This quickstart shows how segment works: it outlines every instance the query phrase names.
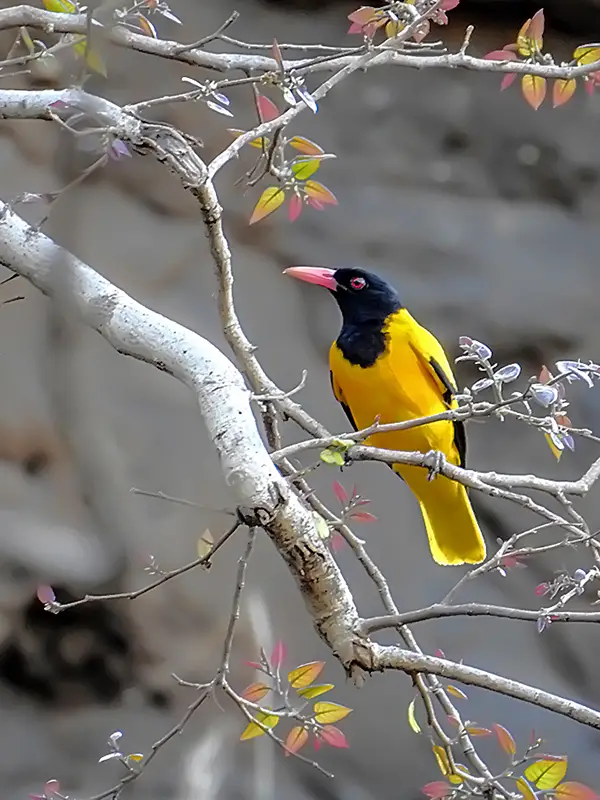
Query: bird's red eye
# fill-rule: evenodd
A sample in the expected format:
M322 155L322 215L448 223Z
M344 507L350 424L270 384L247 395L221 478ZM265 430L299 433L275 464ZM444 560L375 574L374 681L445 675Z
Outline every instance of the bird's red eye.
M353 289L358 290L364 288L366 284L366 280L361 277L355 277L350 280L350 285Z

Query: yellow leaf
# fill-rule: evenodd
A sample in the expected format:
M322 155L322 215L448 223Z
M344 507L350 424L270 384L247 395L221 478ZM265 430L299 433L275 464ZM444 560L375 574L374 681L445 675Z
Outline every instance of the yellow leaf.
M258 737L265 734L264 728L273 729L278 723L280 718L276 715L270 714L267 712L258 712L255 717L258 722L251 721L242 734L239 740L244 741ZM262 727L256 722L262 723Z
M294 136L289 140L288 144L306 155L320 155L324 154L324 150L320 146L304 137L298 136Z
M257 148L263 150L267 150L269 146L269 140L264 137L260 137L253 140L249 143L251 147ZM234 138L237 138L247 132L239 129L233 129L229 128L231 129L227 129L229 133L233 134Z
M538 110L542 103L546 95L546 79L538 76L530 75L524 75L521 82L522 86L522 92L524 97L534 110Z
M523 796L523 800L537 800L537 796L524 778L519 778L516 782L516 786Z
M441 773L445 776L449 776L451 772L449 761L445 750L442 746L434 745L432 749L437 762Z
M463 783L465 779L459 775L455 774L451 774L447 776L451 783L457 785ZM456 767L460 769L463 773L468 773L468 769L464 765L460 764L456 764Z
M287 737L285 742L286 756L292 755L300 750L304 745L308 739L309 734L307 730L300 726L295 726L290 732Z
M468 734L471 736L488 736L492 734L492 731L489 729L477 726L468 726L466 729Z
M250 702L257 703L270 691L270 687L260 682L255 682L246 687L240 695Z
M549 433L545 432L544 435L549 447L554 455L557 461L559 461L562 455L562 451L557 448L549 434Z
M87 64L91 70L107 78L107 70L103 60L97 51L93 47L87 48L87 40L84 38L73 45L73 50L86 59Z
M573 95L576 89L577 83L575 79L558 79L554 82L553 91L553 107L558 107L565 104Z
M204 558L210 553L213 548L214 544L214 540L212 535L209 529L207 528L198 540L197 545L197 552L199 558Z
M531 41L528 35L531 19L528 19L522 26L517 35L517 47L519 54L525 57L528 57L532 55L531 46Z
M446 686L446 691L451 695L458 699L462 699L464 700L468 699L467 695L461 690L451 685Z
M315 526L318 534L320 538L325 540L329 538L331 534L330 528L324 518L320 515L317 512L313 511L313 517L315 522Z
M353 710L335 703L329 702L316 702L313 708L315 715L315 721L322 724L332 724L345 718Z
M525 777L531 782L535 784L538 789L545 790L555 789L566 775L568 762L565 756L564 760L551 760L543 759L530 764L524 771Z
M416 733L419 734L422 730L416 718L415 709L416 696L410 703L408 709L408 720L410 728Z
M250 225L255 223L269 215L282 205L285 199L285 194L283 190L276 186L272 186L266 188L261 195L254 209L249 222Z
M385 27L385 33L388 38L394 38L406 27L404 23L394 20L390 20Z
M301 665L288 673L288 681L293 688L298 689L308 687L319 676L326 663L322 661L316 661Z
M143 760L144 756L143 754L139 753L128 754L127 759L130 761L136 762L140 762Z
M323 684L319 685L314 685L298 690L298 695L306 699L312 699L325 693L329 691L334 688L334 684Z
M573 54L573 57L579 65L588 65L600 60L600 43L593 43L582 45L576 48Z

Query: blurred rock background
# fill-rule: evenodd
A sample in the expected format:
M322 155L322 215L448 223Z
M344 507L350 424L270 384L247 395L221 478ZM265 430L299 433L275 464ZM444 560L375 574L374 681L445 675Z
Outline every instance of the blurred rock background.
M407 305L455 353L457 336L467 334L489 343L499 362L520 361L526 377L560 357L600 358L598 303L600 101L579 88L573 102L553 112L548 102L535 114L522 99L517 85L500 94L500 76L429 70L418 72L389 68L354 76L328 96L317 116L303 114L293 127L339 157L322 168L322 180L338 195L340 207L321 213L308 211L292 226L281 212L251 229L246 223L258 193L235 184L253 154L225 168L218 181L233 253L238 314L268 373L286 390L295 385L306 367L309 380L299 399L332 430L346 430L345 418L331 397L325 355L339 322L328 297L281 277L288 264L365 265L397 282ZM142 567L151 553L166 570L195 558L197 538L208 525L216 538L229 522L222 514L126 493L130 487L176 495L215 509L230 502L192 396L171 378L115 353L98 336L85 332L78 368L90 422L106 450L130 513L137 518L120 545L126 571L106 576L102 541L88 528L69 460L53 428L45 383L45 300L16 281L3 288L6 297L23 290L28 300L0 310L0 703L4 730L0 775L4 798L16 800L56 777L70 796L84 798L111 785L119 775L116 764L96 765L111 731L122 729L127 751L144 752L181 717L194 692L175 686L170 672L190 680L208 679L219 660L241 540L225 548L209 573L194 572L130 604L83 607L69 617L43 615L33 594L40 579L63 586L76 596L112 583L133 589L149 580ZM412 688L404 675L374 676L360 692L344 684L343 676L315 635L293 584L269 543L261 540L249 572L250 600L242 620L234 660L239 688L251 679L242 662L280 636L286 639L294 664L325 657L336 700L355 709L344 725L352 749L321 751L320 761L337 776L330 782L308 766L274 751L270 742L236 745L244 721L232 708L205 707L123 797L165 800L173 798L385 800L418 798L420 785L438 778L427 740L412 734L405 719ZM112 165L73 191L79 217L74 248L81 257L139 300L224 347L216 312L212 266L196 206L174 178L150 159L137 156ZM422 646L598 707L600 696L596 675L600 644L594 627L554 626L540 636L530 624L498 620L452 619L415 628ZM442 598L463 572L438 568L430 560L418 510L410 494L383 465L362 464L340 478L370 498L379 522L362 530L374 559L385 568L400 608L410 610ZM231 34L255 42L286 41L343 44L352 3L207 0L173 0L172 9L186 24L158 23L160 36L192 41L213 31L237 7L243 17ZM569 777L600 788L598 733L507 699L472 690L460 710L481 725L505 724L524 748L533 728L546 738L545 751L570 754ZM557 465L542 438L509 422L469 426L471 466L576 478L597 454L583 442ZM59 130L46 123L0 124L1 197L58 189L69 177L63 165L55 169ZM123 103L179 92L183 75L205 78L206 73L142 55L111 49L108 82L93 77L88 88ZM435 29L455 48L467 23L476 24L471 52L481 54L510 42L536 3L462 1L447 30ZM468 585L459 598L524 606L535 603L534 587L563 567L585 566L580 555L563 552L549 559ZM575 44L599 39L600 3L547 0L547 48L568 58ZM173 105L162 117L203 138L209 158L229 143L228 121L200 106ZM490 541L531 525L535 519L518 507L478 497L478 509ZM347 550L337 555L364 615L380 612L377 595ZM573 389L574 424L600 430L599 392ZM230 91L237 128L253 123L249 94ZM582 505L593 529L600 520L600 495L597 488ZM334 470L319 468L314 483L330 501ZM481 753L498 769L503 763L494 741L480 740ZM474 380L468 365L460 366L460 383ZM39 219L40 209L24 207L29 220Z

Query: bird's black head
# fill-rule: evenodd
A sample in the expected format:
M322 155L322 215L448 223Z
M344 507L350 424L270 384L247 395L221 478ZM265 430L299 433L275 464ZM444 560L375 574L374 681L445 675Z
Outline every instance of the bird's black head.
M358 268L340 268L335 270L315 267L290 267L284 273L301 280L323 286L331 291L340 307L345 325L366 325L370 326L378 324L382 326L388 316L402 307L398 293L387 281L375 274Z
M343 327L336 342L350 363L365 367L370 366L385 350L386 345L385 322L390 315L402 308L399 296L395 289L378 275L361 269L343 268L335 270L316 267L292 267L285 270L286 274L301 280L325 287L330 290L337 302L343 316Z

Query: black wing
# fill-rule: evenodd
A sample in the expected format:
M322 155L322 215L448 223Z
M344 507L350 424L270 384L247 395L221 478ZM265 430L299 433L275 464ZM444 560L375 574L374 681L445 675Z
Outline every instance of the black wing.
M454 440L459 456L459 466L466 468L466 436L464 423L461 421L454 421ZM432 357L430 361L431 366L434 371L446 390L442 396L447 405L450 406L456 389L438 362Z
M349 407L342 398L341 392L337 386L334 380L333 372L330 370L330 380L332 388L334 395L342 407L351 425L355 431L358 430L358 426L356 424Z

